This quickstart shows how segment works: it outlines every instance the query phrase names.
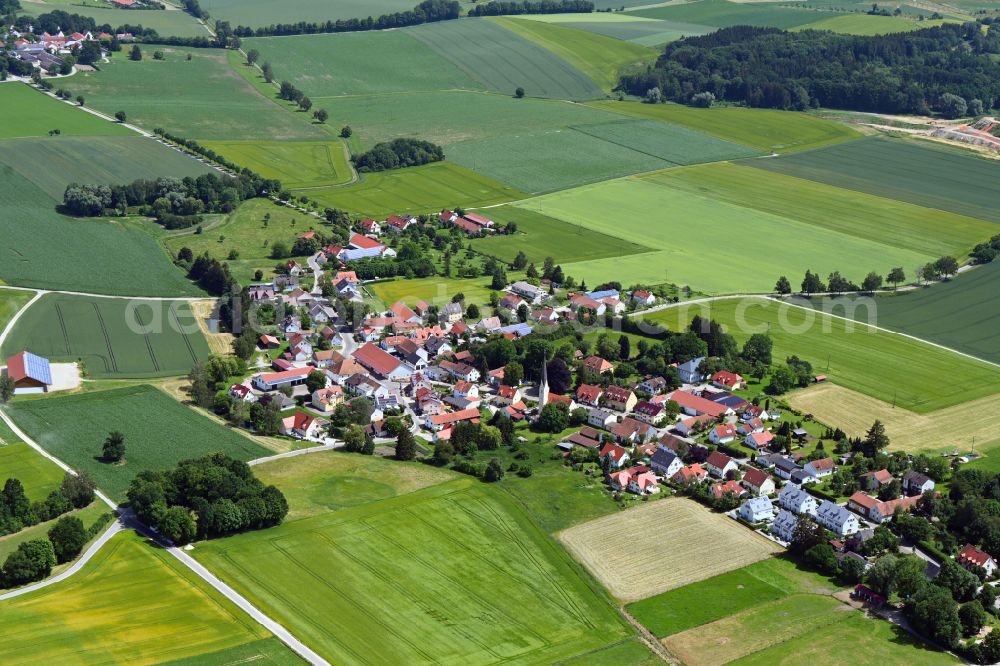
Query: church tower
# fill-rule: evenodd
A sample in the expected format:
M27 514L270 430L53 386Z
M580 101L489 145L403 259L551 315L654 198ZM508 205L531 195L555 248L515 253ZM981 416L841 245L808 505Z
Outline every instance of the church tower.
M538 407L539 411L547 404L549 395L549 388L547 374L547 364L543 361L542 374L539 389L539 398Z

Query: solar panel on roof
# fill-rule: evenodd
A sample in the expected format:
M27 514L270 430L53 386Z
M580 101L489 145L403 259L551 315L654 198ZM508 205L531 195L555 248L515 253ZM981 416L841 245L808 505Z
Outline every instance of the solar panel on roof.
M48 360L30 353L25 351L24 358L26 376L48 385L52 383L51 372L50 366Z

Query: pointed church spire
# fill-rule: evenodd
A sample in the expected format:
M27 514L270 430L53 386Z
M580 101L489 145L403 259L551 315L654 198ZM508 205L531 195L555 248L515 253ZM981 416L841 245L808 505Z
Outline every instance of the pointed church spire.
M547 403L549 395L549 388L547 374L547 364L543 358L541 381L539 387L539 402L538 407L540 411Z

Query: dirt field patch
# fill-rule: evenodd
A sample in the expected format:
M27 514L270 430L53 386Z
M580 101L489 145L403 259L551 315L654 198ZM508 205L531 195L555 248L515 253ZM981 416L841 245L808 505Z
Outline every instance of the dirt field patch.
M891 448L911 452L955 450L967 453L974 439L980 443L995 439L1000 425L1000 403L995 396L985 397L958 405L924 414L918 414L837 385L828 383L811 387L791 394L788 402L795 408L812 415L819 421L832 427L839 427L851 437L863 435L877 418L883 422L891 439Z
M714 513L691 500L672 497L581 524L561 532L558 537L573 555L616 597L625 601L634 601L741 567L763 559L781 550L778 546L723 515Z
M213 332L209 327L209 320L213 319L217 304L216 300L192 300L189 305L208 344L211 354L232 354L232 344L234 337L231 333Z

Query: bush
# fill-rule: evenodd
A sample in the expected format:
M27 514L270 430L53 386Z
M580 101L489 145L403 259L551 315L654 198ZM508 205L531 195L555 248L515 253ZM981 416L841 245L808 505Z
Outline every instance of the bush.
M56 563L56 556L51 542L45 539L39 539L21 543L18 547L6 560L0 572L4 587L14 587L41 580L47 577Z
M63 516L48 532L48 537L52 544L57 563L66 563L76 558L81 552L88 539L87 532L81 520L75 516Z

